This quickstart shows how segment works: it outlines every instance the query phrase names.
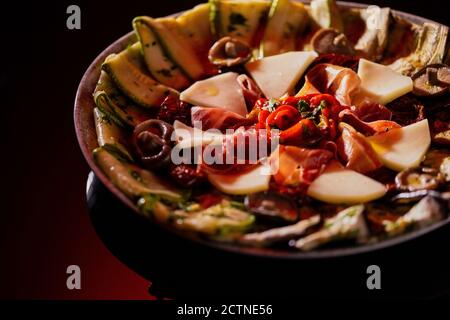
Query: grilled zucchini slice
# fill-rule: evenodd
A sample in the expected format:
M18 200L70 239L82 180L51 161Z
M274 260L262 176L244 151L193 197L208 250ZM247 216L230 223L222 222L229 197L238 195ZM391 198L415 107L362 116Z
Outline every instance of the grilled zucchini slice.
M117 54L113 54L107 57L101 68L111 77L111 78L120 90L133 101L139 105L146 108L151 108L160 105L163 100L170 94L177 94L177 92L170 88L157 82L142 70L135 62L139 52L140 44L136 44Z

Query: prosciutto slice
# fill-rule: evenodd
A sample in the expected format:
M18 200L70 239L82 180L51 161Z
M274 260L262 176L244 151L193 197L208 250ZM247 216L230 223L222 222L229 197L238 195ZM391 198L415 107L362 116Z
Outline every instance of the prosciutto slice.
M201 107L197 106L191 108L191 120L193 124L196 123L196 124L200 123L202 130L217 129L223 131L227 129L234 129L238 128L242 126L249 126L255 123L255 119L249 119L231 111L228 111L221 108L217 108Z
M326 63L322 64L318 64L308 72L305 78L305 83L303 87L296 96L304 96L313 93L327 93L333 95L343 105L349 106L352 105L352 99L359 93L360 85L360 79L356 73L351 69Z
M333 152L323 149L309 149L290 146L280 146L276 159L271 159L271 161L278 160L278 170L274 176L274 180L278 185L289 188L301 188L309 185L320 175L330 160L334 158Z
M342 134L337 142L339 157L346 162L346 168L365 174L366 173L371 172L381 167L382 164L374 150L362 134L356 131L351 126L342 126Z

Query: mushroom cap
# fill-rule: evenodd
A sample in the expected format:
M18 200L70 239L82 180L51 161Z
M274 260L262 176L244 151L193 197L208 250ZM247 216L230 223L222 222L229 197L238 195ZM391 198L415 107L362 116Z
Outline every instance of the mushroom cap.
M245 43L237 39L227 36L220 39L213 44L209 51L208 58L212 64L223 67L230 67L244 64L251 59L252 55L252 48Z
M334 29L330 28L325 28L317 31L311 39L311 43L315 51L321 54L327 54L332 53L346 55L355 55L355 49L344 34Z
M413 93L418 96L427 97L433 97L442 95L448 92L450 85L450 67L444 64L433 64L425 67L419 71L412 77L413 81Z

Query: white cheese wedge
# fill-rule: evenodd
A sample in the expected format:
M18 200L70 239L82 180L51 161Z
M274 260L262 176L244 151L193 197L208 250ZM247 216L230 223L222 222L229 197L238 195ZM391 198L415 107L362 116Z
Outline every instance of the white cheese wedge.
M247 63L246 68L259 87L267 98L279 98L287 93L291 94L295 86L305 71L318 55L315 51L292 51Z
M327 203L336 204L344 203L347 204L356 204L371 201L379 198L385 195L386 189L384 185L370 178L355 171L346 169L337 161L330 162L330 163L322 174L312 182L307 191L308 195L313 198Z
M413 90L413 83L411 78L398 73L386 66L369 61L365 59L360 59L358 70L358 75L361 80L361 95L367 95L370 100L382 104L386 104L400 97Z
M242 116L247 115L247 109L242 90L237 80L238 73L229 72L196 82L180 94L180 99L191 104L206 107L222 108L236 113Z
M426 119L405 127L390 130L390 131L366 138L370 143L384 165L391 169L399 171L418 166L423 159L430 145L431 141L428 120Z
M250 171L241 174L227 175L208 174L208 179L218 190L227 194L234 195L242 195L265 191L269 189L269 184L271 177L264 165L259 165Z
M177 143L177 147L182 149L210 145L221 145L224 140L226 136L219 131L215 132L213 130L203 131L201 129L195 128L188 126L177 120L174 123L174 132L175 140Z

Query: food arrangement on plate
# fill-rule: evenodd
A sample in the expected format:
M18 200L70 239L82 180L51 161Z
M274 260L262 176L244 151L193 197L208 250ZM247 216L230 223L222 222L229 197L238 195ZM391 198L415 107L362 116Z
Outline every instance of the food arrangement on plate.
M450 80L448 27L430 21L419 25L401 18L388 8L344 8L329 0L314 0L308 5L292 0L211 0L179 15L161 18L137 17L133 20L135 39L127 48L106 58L93 97L95 101L94 118L99 147L93 151L94 160L111 182L136 204L143 216L180 232L243 246L287 248L308 251L327 245L343 246L373 243L430 225L446 218L450 208Z

